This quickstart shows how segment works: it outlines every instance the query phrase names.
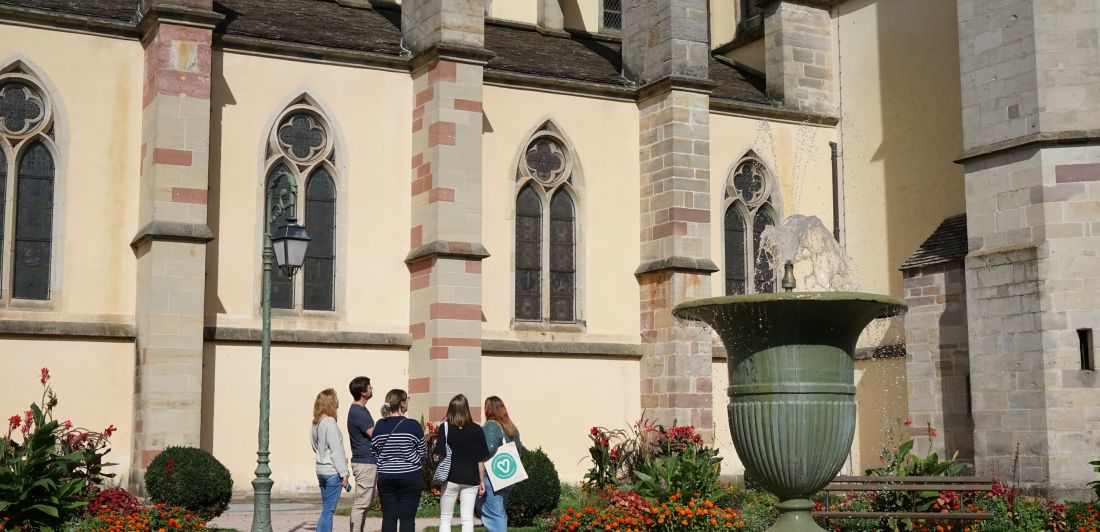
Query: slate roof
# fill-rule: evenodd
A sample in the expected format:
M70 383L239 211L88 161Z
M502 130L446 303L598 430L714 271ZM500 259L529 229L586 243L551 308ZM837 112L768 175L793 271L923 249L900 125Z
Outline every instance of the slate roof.
M226 17L217 31L221 34L346 50L398 56L401 51L400 10L382 4L371 10L351 8L315 0L214 0L214 10ZM490 21L485 26L485 47L496 55L486 67L491 70L622 87L627 86L621 75L620 43L581 35L567 37L544 35L533 27ZM136 23L139 0L0 0L0 6L5 5L120 22ZM712 97L768 105L773 103L764 93L764 79L724 59L711 58L710 78L718 83Z
M900 266L900 271L964 259L968 251L968 243L966 217L965 213L946 218L925 242Z

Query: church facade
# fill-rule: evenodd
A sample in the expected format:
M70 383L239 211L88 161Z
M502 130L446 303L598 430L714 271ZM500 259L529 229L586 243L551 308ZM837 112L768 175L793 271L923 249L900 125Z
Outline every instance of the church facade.
M1097 26L1053 26L1037 0L992 13L980 2L637 0L280 0L0 0L0 350L8 380L0 402L14 412L36 397L38 367L50 367L63 416L90 427L117 425L112 454L126 483L138 488L150 459L170 444L205 447L231 469L237 490L247 491L255 469L260 359L261 250L264 232L294 217L312 237L301 271L291 279L276 272L272 285L271 458L276 495L316 489L305 429L315 394L367 374L380 396L393 387L410 391L412 416L436 421L456 392L478 405L489 395L502 396L529 444L543 447L566 480L581 480L590 426L625 427L641 418L696 427L721 449L727 475L742 473L726 424L726 354L710 334L672 319L670 308L693 297L776 290L776 271L759 257L763 230L794 214L817 217L850 258L861 289L909 297L917 317L880 324L861 339L857 364L859 423L849 471L875 466L882 447L932 422L946 433L935 445L1007 478L1013 441L1025 441L1024 482L1073 491L1087 480L1072 456L1093 459L1100 423L1095 376L1075 342L1090 335L1097 313L1098 168L1091 66L1071 75L1042 61L1070 41L1081 66L1096 58ZM964 250L945 253L929 235L963 212ZM1026 63L996 66L1019 40L1048 46ZM289 208L272 220L263 206L269 189L281 190ZM1009 322L1021 328L1012 342L990 339ZM989 79L1002 68L1022 77ZM1014 291L1034 287L1026 304Z

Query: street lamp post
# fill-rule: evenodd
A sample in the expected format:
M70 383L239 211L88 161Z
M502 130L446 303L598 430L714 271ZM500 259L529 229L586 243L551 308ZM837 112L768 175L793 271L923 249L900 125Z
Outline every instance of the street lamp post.
M254 490L254 510L252 532L271 532L271 489L273 484L269 462L270 370L271 275L273 266L276 262L288 278L292 278L303 263L306 248L310 239L304 227L297 224L293 217L287 219L287 224L281 226L272 234L269 226L287 212L294 213L296 207L297 185L292 176L284 175L271 184L265 196L265 220L263 248L261 362L258 443L256 477L252 482Z

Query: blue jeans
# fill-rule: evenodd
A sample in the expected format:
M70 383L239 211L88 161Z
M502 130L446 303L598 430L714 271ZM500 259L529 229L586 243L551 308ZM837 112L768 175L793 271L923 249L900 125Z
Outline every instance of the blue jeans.
M316 527L316 532L332 532L333 526L333 518L342 487L342 477L337 474L333 475L317 475L323 503L321 514L317 522Z
M508 495L510 494L512 487L506 488L498 492L494 492L490 479L487 475L484 479L485 491L485 496L477 500L476 506L478 509L482 523L489 532L503 532L507 530L507 515L506 511Z

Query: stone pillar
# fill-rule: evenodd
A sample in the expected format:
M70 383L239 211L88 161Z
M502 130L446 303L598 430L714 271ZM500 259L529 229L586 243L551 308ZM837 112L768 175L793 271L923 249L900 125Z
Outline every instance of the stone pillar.
M904 321L905 326L908 402L912 423L909 434L916 442L916 453L936 452L941 456L956 456L957 461L971 463L973 459L973 421L970 414L969 381L970 372L967 329L966 288L962 260L955 260L903 270L904 295L909 308ZM928 445L929 425L939 431L939 435Z
M786 108L806 112L833 115L838 113L834 82L832 18L826 1L789 0L769 0L764 12L766 79L767 92L770 97L782 102Z
M211 11L211 0L145 0L142 26L145 50L139 232L132 243L139 264L136 308L137 346L134 404L134 442L129 483L136 493L144 491L144 469L159 452L170 445L199 446L205 281L205 244L213 238L207 225L207 193L209 149L212 29L221 16Z
M435 421L444 417L449 400L458 393L466 394L476 417L481 410L481 260L488 255L481 243L482 116L483 70L490 55L483 50L484 10L482 1L460 0L406 0L402 5L402 24L407 46L415 53L413 71L414 109L412 119L412 210L411 251L406 261L410 270L410 331L412 338L409 366L412 415Z
M1068 499L1086 496L1085 483L1095 477L1086 459L1100 444L1100 379L1095 371L1082 371L1076 330L1097 328L1100 311L1100 148L1100 19L1092 2L1050 2L1046 0L1016 0L994 3L977 0L958 0L964 153L960 160L965 169L970 254L967 259L968 314L976 462L979 473L992 472L1002 478L1019 477L1024 485Z
M710 259L710 207L709 100L707 22L707 0L624 1L623 61L628 77L644 85L639 96L641 185L641 264L636 272L641 290L641 321L643 352L641 367L641 404L645 416L662 424L694 425L711 442L714 432L711 366L712 346L710 331L696 323L680 323L669 313L675 305L687 300L712 295L709 275L718 269Z
M561 0L537 0L537 17L537 21L539 28L551 32L559 32L564 33L564 16L561 4Z

